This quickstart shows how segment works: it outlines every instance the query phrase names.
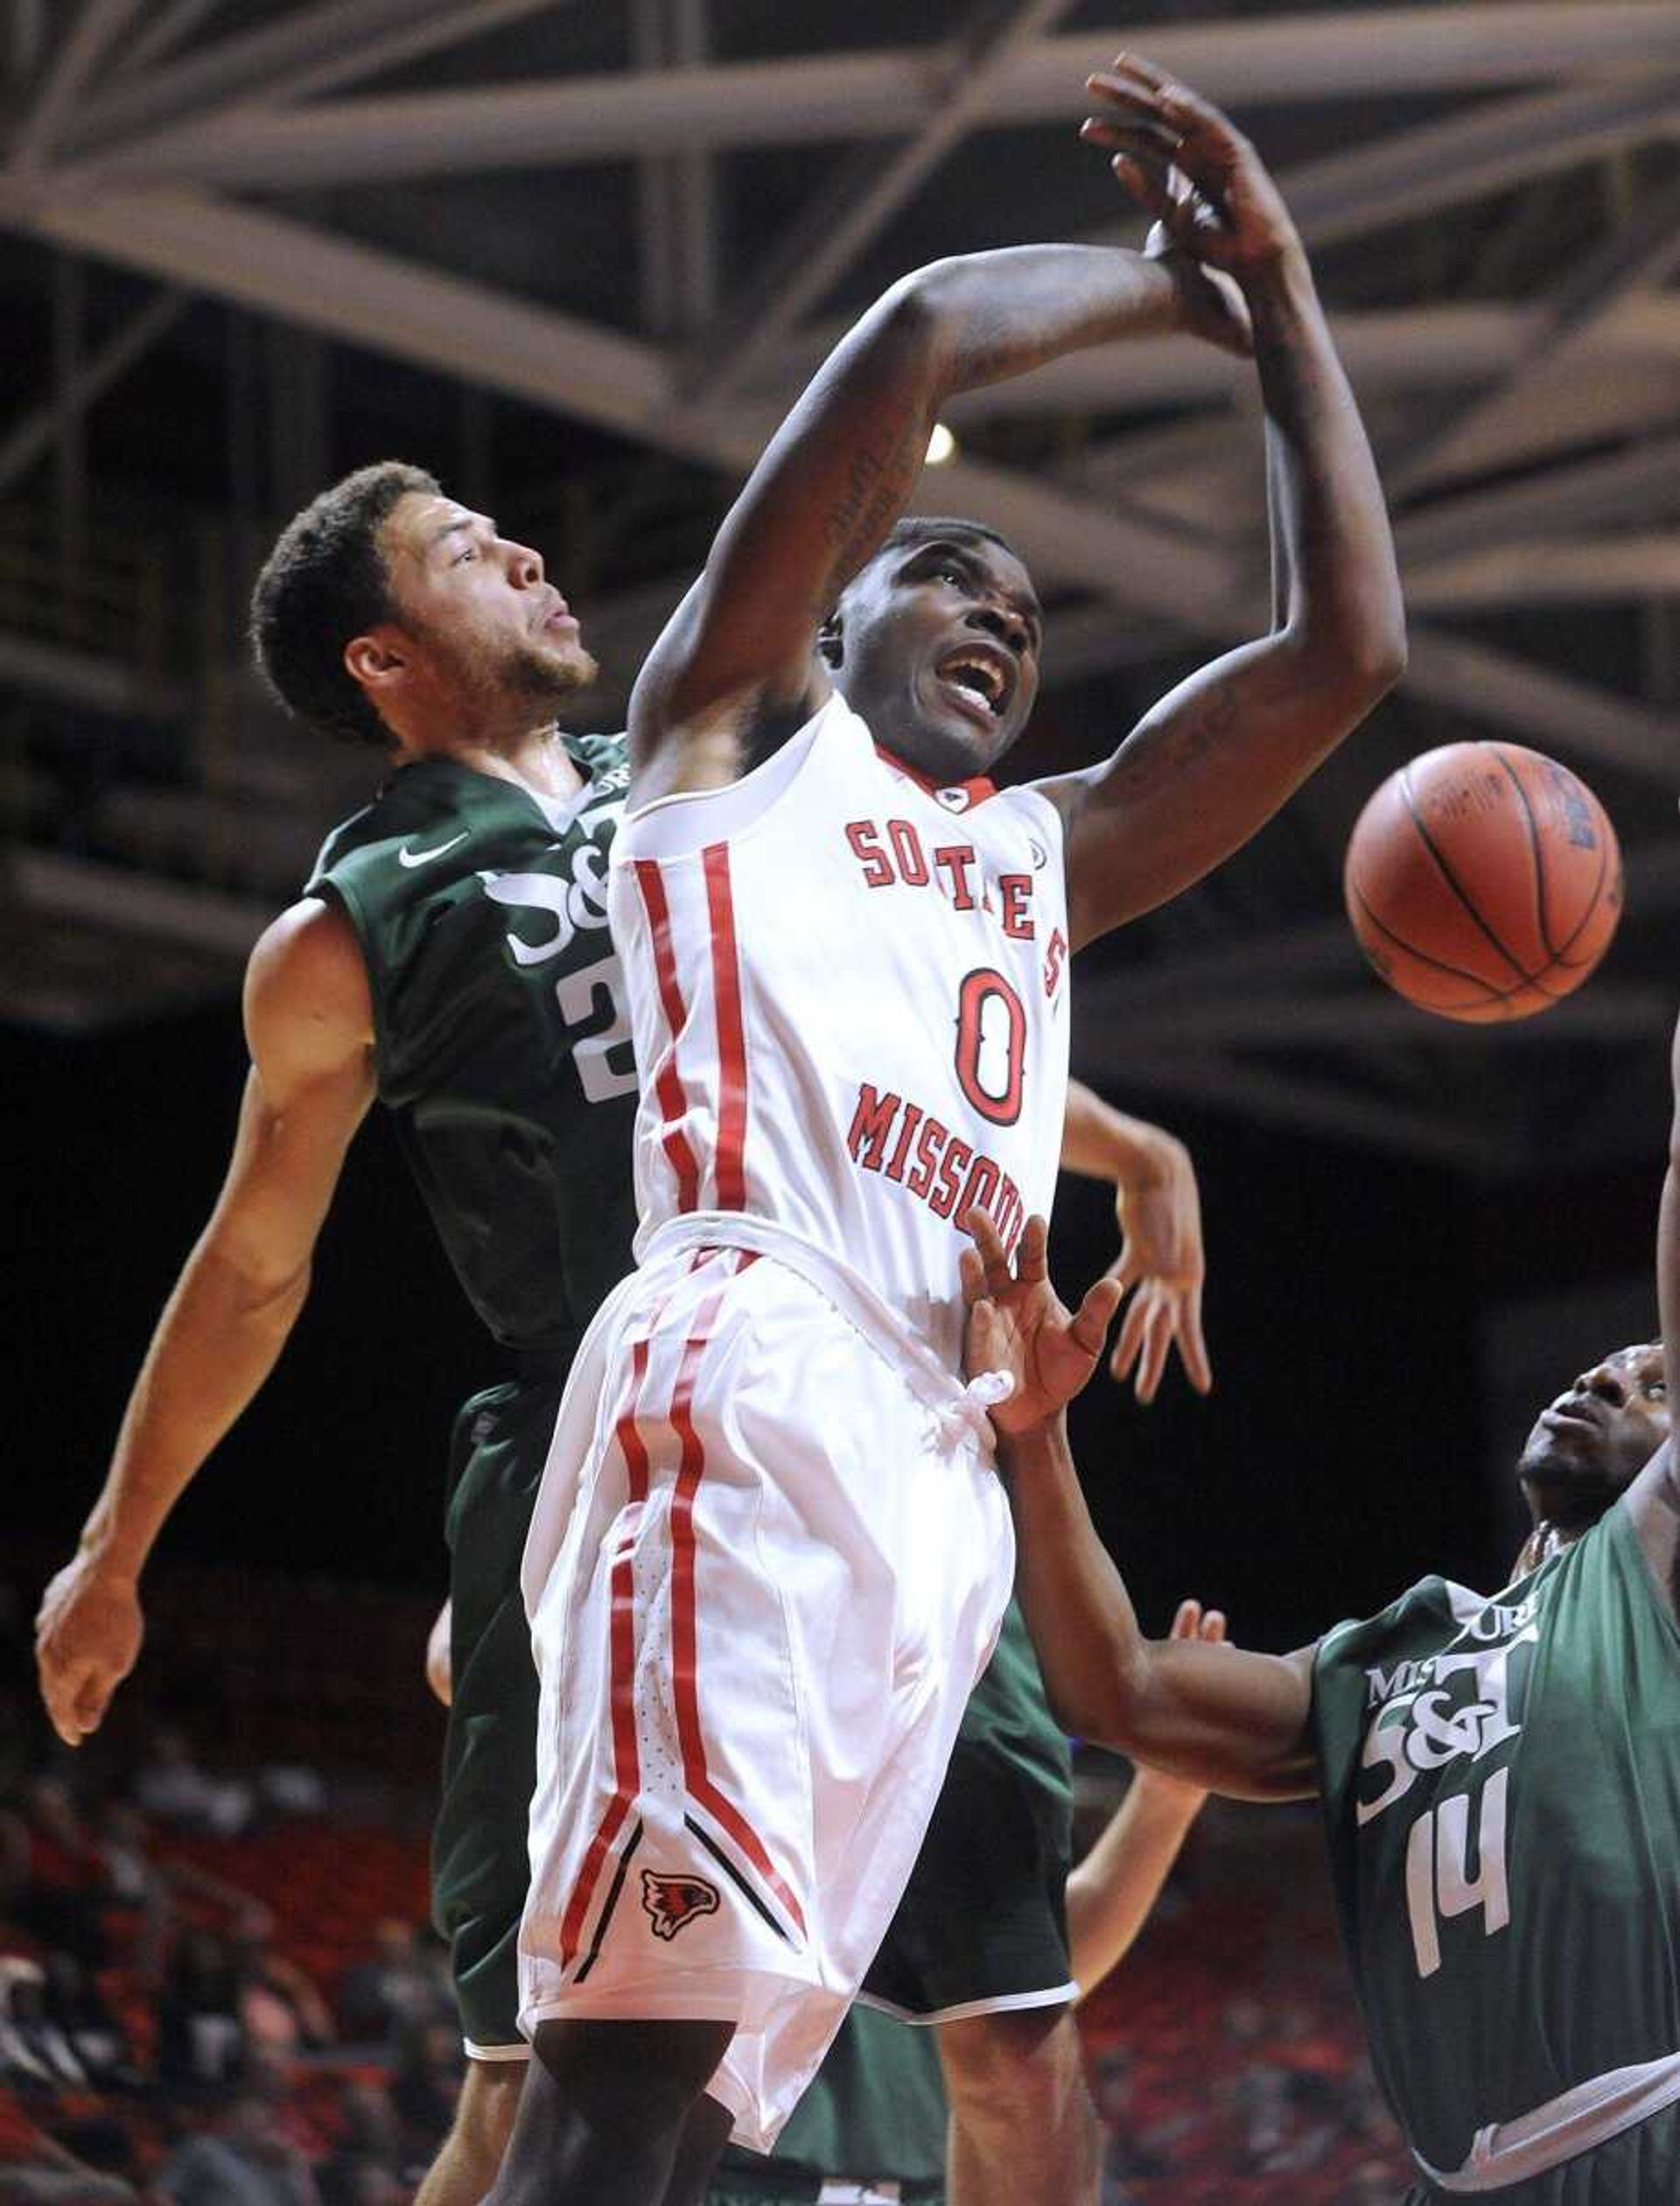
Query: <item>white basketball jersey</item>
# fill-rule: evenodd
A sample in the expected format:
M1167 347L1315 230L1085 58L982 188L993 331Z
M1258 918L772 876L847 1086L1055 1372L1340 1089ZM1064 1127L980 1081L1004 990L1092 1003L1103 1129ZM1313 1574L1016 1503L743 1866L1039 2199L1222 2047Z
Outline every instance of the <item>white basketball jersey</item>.
M1068 1076L1068 954L1061 821L1048 800L1028 789L997 792L984 781L940 789L878 749L864 722L836 693L774 758L729 788L659 800L626 820L612 851L610 916L624 968L641 1086L635 1162L641 1222L638 1255L674 1220L710 1218L718 1240L771 1248L811 1276L839 1267L950 1369L961 1355L960 1220L972 1206L987 1210L1012 1248L1029 1213L1048 1214L1058 1163Z

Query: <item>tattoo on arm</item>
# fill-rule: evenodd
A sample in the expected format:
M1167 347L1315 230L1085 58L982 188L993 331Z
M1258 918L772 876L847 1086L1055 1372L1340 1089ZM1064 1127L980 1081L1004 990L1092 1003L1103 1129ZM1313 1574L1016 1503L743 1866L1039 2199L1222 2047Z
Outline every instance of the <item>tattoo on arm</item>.
M816 613L822 618L832 609L833 599L872 554L884 534L905 507L919 472L923 438L920 410L902 407L892 419L880 425L877 434L854 453L844 488L823 518L822 535L832 554Z
M1109 778L1106 794L1123 803L1147 795L1228 742L1239 718L1238 698L1231 683L1215 683L1192 709L1155 730L1145 729L1123 749Z

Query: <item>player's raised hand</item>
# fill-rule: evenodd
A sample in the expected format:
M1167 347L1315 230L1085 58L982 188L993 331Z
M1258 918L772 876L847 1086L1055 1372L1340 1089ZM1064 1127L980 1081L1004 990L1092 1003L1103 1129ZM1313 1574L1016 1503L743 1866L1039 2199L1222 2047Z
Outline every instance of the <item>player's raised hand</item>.
M1082 124L1082 137L1109 151L1116 179L1139 200L1172 244L1207 270L1224 272L1240 284L1300 245L1286 206L1254 146L1218 109L1136 53L1121 53L1110 68L1088 76L1086 86L1096 110Z
M1100 1355L1121 1292L1116 1281L1106 1276L1091 1286L1076 1312L1069 1313L1047 1278L1047 1232L1044 1218L1034 1215L1026 1222L1012 1264L993 1222L985 1213L975 1209L962 1221L975 1245L962 1253L962 1275L968 1319L964 1358L970 1372L1004 1370L1014 1383L1010 1397L990 1409L993 1424L1003 1433L1024 1432L1052 1418L1088 1382Z
M1198 1186L1191 1157L1181 1143L1163 1133L1150 1144L1148 1172L1116 1190L1116 1215L1122 1236L1121 1250L1109 1274L1130 1299L1109 1367L1116 1380L1122 1383L1135 1370L1136 1398L1146 1405L1155 1398L1171 1349L1176 1345L1189 1383L1201 1394L1210 1391L1213 1376L1202 1328L1201 1303L1206 1266Z
M36 1647L38 1682L48 1715L60 1739L76 1747L100 1726L116 1687L135 1666L144 1635L144 1620L134 1582L101 1570L90 1557L79 1553L48 1582L36 1621Z

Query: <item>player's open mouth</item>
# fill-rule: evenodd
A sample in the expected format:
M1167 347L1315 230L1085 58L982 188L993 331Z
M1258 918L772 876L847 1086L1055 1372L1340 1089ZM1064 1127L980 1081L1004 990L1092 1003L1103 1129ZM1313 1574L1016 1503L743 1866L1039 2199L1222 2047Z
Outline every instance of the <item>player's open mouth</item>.
M1542 1415L1541 1422L1550 1427L1572 1426L1595 1432L1601 1430L1605 1422L1604 1412L1597 1402L1570 1397L1550 1406Z
M967 644L942 657L934 671L942 687L971 716L990 724L1004 717L1013 690L1016 672L1007 655L983 646Z

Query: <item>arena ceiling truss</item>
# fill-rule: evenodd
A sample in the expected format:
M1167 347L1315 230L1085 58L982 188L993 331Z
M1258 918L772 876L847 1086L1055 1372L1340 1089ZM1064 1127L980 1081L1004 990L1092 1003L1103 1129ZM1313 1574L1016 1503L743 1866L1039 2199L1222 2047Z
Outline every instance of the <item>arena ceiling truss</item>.
M1043 186L1020 197L1079 117L1084 71L1133 43L1235 109L1271 159L1307 240L1390 487L1411 618L1411 662L1402 697L1238 866L1103 962L1084 991L1084 1068L1131 1095L1240 1110L1338 1140L1507 1172L1556 1157L1554 1115L1536 1108L1536 1064L1566 1093L1572 1154L1649 1143L1674 974L1661 951L1680 900L1672 801L1680 753L1680 12L1670 0L1474 0L1343 7L1149 0L1127 12L1055 0L903 7L804 0L341 0L253 7L245 0L9 0L10 121L0 173L0 226L59 272L52 370L0 424L0 501L52 471L61 500L86 482L88 417L122 397L204 299L606 438L645 459L642 495L723 496L830 340L882 273L934 252L1054 232ZM998 524L1019 545L1054 606L1046 662L1078 726L1264 618L1266 539L1252 389L1234 362L1175 340L1082 354L953 408L959 452L929 498ZM1425 1020L1366 980L1333 901L1339 851L1359 804L1387 767L1426 744L1485 732L1554 751L1595 781L1621 827L1630 858L1628 942L1578 1000L1496 1038ZM20 898L51 912L95 899L151 932L226 952L284 880L222 890L153 880L25 841L12 867ZM606 563L585 613L604 662L631 669L687 578ZM18 680L99 681L97 653L49 662L0 624L0 667ZM91 336L72 326L88 284L114 268L146 281ZM1138 227L1082 185L1080 235L1136 242Z

